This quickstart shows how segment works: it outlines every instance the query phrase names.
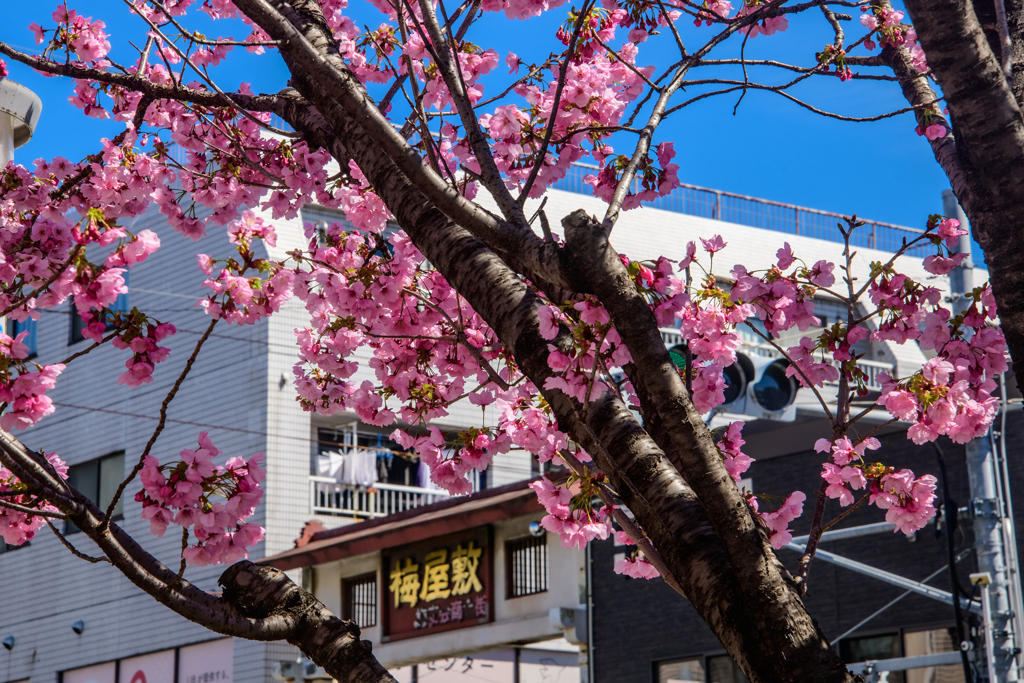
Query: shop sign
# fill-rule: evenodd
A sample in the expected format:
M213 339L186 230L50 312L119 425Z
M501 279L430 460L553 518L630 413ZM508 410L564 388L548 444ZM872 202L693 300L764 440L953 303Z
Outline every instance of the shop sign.
M383 554L383 638L384 642L432 634L493 621L493 564L490 526L440 538L392 549Z
M174 649L121 660L119 678L120 683L174 683L175 652Z
M116 669L116 662L107 662L107 663L90 666L63 672L62 679L63 683L115 683L117 674Z
M181 648L179 654L179 670L178 683L231 683L233 679L234 640L230 638L206 642Z

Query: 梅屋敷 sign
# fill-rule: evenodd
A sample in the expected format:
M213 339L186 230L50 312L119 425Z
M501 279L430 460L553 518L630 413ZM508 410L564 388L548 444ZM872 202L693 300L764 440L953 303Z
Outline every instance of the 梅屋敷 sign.
M472 626L493 620L493 560L490 526L432 539L412 545L389 549L383 556L383 636L385 640L398 640Z

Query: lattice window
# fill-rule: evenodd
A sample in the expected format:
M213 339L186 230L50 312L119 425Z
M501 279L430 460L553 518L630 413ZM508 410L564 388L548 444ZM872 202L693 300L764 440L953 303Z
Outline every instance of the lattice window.
M342 619L354 621L360 628L375 626L377 622L377 578L375 573L342 579Z
M508 541L506 545L507 571L507 594L509 598L519 597L547 591L547 548L546 535L539 537L529 537Z

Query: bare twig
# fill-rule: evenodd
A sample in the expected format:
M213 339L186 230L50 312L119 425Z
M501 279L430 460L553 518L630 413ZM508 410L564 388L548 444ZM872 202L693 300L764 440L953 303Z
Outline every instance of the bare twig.
M544 166L548 148L558 116L568 65L572 61L575 51L575 47L586 18L592 6L592 2L585 2L577 18L573 33L561 64L554 98L543 140L537 154L537 159L519 195L518 202L520 206L524 204L542 167Z
M144 465L145 460L165 426L168 407L192 368L201 348L212 332L218 320L212 319L203 334L197 342L192 353L179 376L161 404L159 421L131 473L122 481L111 500L101 523L101 530L105 531L109 525L116 506L127 485L136 477Z
M48 518L46 522L50 529L62 544L75 556L88 562L95 564L105 562L110 563L109 559L105 557L95 557L84 554L77 550L56 527Z

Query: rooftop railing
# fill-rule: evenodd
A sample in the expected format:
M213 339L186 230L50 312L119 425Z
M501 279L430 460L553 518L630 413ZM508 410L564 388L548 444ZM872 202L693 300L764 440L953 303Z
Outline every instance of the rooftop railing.
M681 184L669 194L643 204L649 207L783 233L842 243L843 238L837 225L846 225L842 214L829 212L685 184ZM924 230L875 221L868 221L854 231L851 240L853 246L895 252L905 243L921 235ZM593 194L592 186L583 182L584 175L596 174L599 168L589 164L577 163L572 166L566 176L552 185L553 189L583 194ZM911 248L908 253L915 255L924 255L930 247L929 242ZM634 179L634 192L639 189L639 181Z

